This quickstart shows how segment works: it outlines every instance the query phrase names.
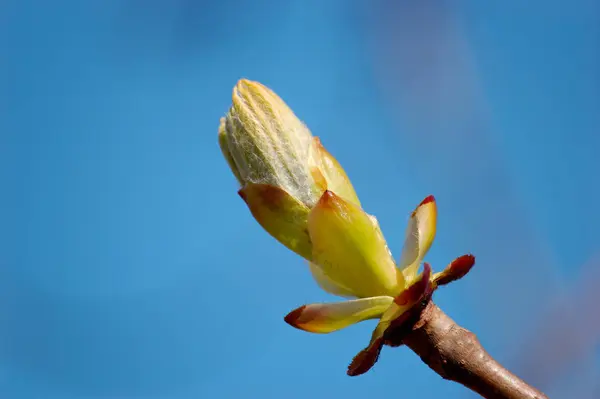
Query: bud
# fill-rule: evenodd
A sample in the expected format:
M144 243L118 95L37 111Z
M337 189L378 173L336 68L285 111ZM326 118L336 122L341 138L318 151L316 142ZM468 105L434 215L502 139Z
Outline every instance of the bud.
M233 91L233 105L221 123L219 130L219 140L221 148L235 175L242 186L249 184L261 184L273 186L284 191L309 208L315 205L324 189L316 182L309 166L309 160L313 138L309 130L277 95L260 83L240 80Z
M459 257L453 260L442 272L436 273L433 277L433 281L436 286L446 285L465 276L471 269L475 263L475 258L472 254L468 254Z
M223 155L241 187L238 192L259 224L272 236L287 247L309 261L310 271L321 288L332 294L353 299L344 302L309 304L295 309L285 317L285 321L296 328L315 333L330 333L368 319L379 319L368 346L355 357L348 370L348 375L359 375L371 368L377 360L383 345L398 346L412 326L414 315L420 312L437 287L464 276L474 264L474 258L470 256L458 258L446 270L433 275L430 265L422 261L436 238L437 208L433 195L427 197L411 212L398 265L394 262L376 218L364 212L350 180L338 162L274 92L257 82L240 79L233 91L233 106L220 122L218 138ZM422 263L424 271L417 273Z
M287 247L311 262L311 272L321 287L328 291L345 296L365 297L381 295L396 295L404 285L404 277L396 267L376 219L363 211L352 184L342 167L292 111L274 92L259 83L240 79L233 91L233 105L219 124L219 143L224 156L241 187L239 191L254 217L267 232Z

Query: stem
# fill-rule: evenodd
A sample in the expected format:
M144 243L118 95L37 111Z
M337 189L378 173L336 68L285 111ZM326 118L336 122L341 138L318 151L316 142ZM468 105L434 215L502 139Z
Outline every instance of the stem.
M489 399L549 399L543 393L532 387L506 369L490 356L480 343L475 334L459 326L430 300L419 319L409 334L403 338L403 342L410 348L433 370L445 379L457 382Z

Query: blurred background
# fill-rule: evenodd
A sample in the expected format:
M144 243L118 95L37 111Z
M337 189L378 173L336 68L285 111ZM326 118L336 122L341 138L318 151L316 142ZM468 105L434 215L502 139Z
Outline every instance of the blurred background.
M366 322L330 335L314 335L295 330L283 322L284 315L301 304L336 300L316 287L304 262L262 231L236 193L237 185L217 146L217 122L230 106L232 86L242 77L260 81L278 92L341 162L352 179L366 210L377 216L392 250L398 256L410 211L428 194L435 194L439 206L438 236L427 260L439 270L457 256L472 251L477 257L477 267L464 279L436 293L436 302L457 322L477 333L484 346L501 362L553 398L600 398L600 295L596 289L600 275L600 157L600 3L593 0L416 1L284 0L176 0L30 1L3 0L0 9L0 397L10 399L146 398L151 399L224 398L363 398L370 396L412 398L475 398L474 394L435 375L408 348L385 349L374 370L356 379L345 376L347 363L368 341L374 322Z

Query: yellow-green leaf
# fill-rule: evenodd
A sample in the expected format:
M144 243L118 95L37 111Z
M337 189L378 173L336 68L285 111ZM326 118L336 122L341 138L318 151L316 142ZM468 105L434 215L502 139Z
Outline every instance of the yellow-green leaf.
M311 149L311 167L316 167L326 182L326 187L322 187L331 191L345 200L351 202L357 206L361 205L353 186L345 171L339 163L325 148L318 137L314 137ZM313 175L319 175L313 171ZM318 181L317 177L315 180Z
M312 262L309 262L309 268L312 275L315 280L320 287L325 291L334 295L349 298L356 297L352 290L347 287L342 286L339 282L334 281L325 274L318 265Z
M308 228L313 248L313 261L318 264L323 272L327 277L340 285L349 289L358 297L366 297L382 295L388 295L395 296L404 286L404 280L402 274L398 271L392 258L378 224L358 206L346 201L331 191L326 191L317 204L311 211L308 218Z
M307 220L309 209L301 202L281 189L267 184L257 184L247 183L238 193L244 199L254 217L268 233L291 250L308 260L312 259L312 251L311 242L307 230Z
M436 234L437 210L435 199L431 194L423 200L412 213L406 230L405 239L398 266L403 272L405 278L409 283L415 278L420 265L432 244Z
M356 323L366 320L380 317L393 302L393 297L385 296L380 296L333 303L325 303L305 305L292 311L285 317L285 321L289 324L299 329L310 332L317 333L328 333L342 329Z

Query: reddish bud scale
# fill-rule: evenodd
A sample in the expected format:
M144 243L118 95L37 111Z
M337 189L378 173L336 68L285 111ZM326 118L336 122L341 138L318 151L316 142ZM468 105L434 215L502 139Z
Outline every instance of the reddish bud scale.
M424 268L420 279L418 280L400 294L394 300L395 303L400 306L404 306L410 303L419 301L421 297L427 288L430 284L431 268L428 263L424 263Z
M438 286L447 284L451 282L459 279L465 276L471 269L475 263L475 257L469 253L468 255L464 255L457 258L447 267L435 281Z
M347 373L350 376L356 376L367 372L377 361L383 345L400 346L403 338L407 333L411 331L413 325L423 308L422 303L424 299L430 297L432 290L432 285L430 280L431 272L431 268L428 263L424 263L424 269L419 280L414 283L393 300L400 306L413 305L394 320L390 324L381 337L375 340L365 349L360 352L354 358L349 366Z
M401 346L406 335L412 331L413 327L420 317L423 310L429 301L433 292L433 288L431 284L427 290L417 303L393 322L384 333L384 344L393 347Z
M385 344L392 346L400 346L405 335L410 332L414 323L418 318L425 302L426 305L426 299L430 298L433 291L433 287L430 280L431 272L431 268L428 263L424 263L424 269L420 279L402 293L409 293L410 300L404 304L413 303L412 307L406 311L400 316L391 322L389 326L384 333Z
M379 338L373 342L370 346L358 353L353 359L348 368L347 373L350 376L357 376L366 373L377 361L381 351L383 344L383 338Z

